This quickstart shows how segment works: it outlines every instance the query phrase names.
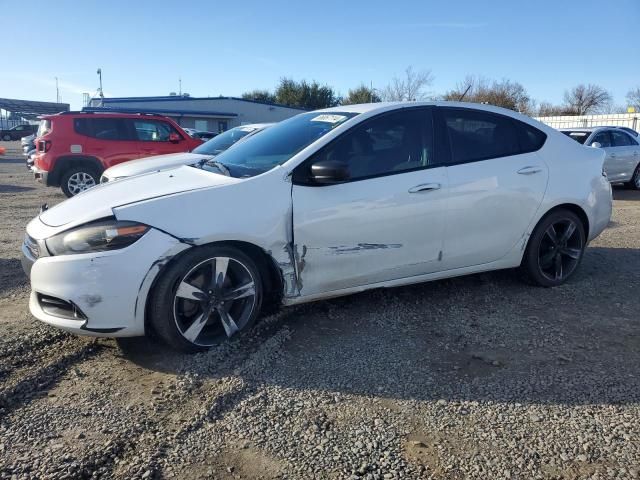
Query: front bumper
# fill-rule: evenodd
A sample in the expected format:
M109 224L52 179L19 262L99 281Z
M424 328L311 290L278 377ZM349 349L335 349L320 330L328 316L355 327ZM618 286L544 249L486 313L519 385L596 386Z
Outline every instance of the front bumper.
M75 334L97 336L144 336L144 313L148 291L161 266L178 252L188 247L169 235L153 229L132 245L119 250L73 255L46 256L35 259L29 250L23 244L23 268L30 277L32 290L29 305L31 313L39 320ZM42 301L43 295L73 306L81 315L54 315Z

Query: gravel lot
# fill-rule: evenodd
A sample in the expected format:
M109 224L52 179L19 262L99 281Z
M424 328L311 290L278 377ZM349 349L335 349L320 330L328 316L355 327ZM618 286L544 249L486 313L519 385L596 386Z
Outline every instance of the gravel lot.
M28 285L19 263L19 249L25 226L44 202L54 204L64 199L60 191L35 184L21 158L0 160L0 325L0 478L480 478L640 478L640 192L617 190L612 226L589 247L577 275L565 286L549 290L525 286L509 271L379 291L288 309L264 320L248 335L201 355L176 355L145 339L122 342L76 338L40 324L27 312Z

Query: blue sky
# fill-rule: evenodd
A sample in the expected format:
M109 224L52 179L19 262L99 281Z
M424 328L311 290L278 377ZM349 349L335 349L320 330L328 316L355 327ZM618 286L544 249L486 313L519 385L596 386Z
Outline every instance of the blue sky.
M640 57L637 52L640 0L539 0L353 1L289 2L274 0L233 2L157 0L153 1L118 0L78 2L67 0L28 0L29 8L15 0L0 0L2 42L6 45L0 66L0 97L55 101L55 76L59 78L62 100L79 109L83 92L95 93L98 84L96 69L101 66L106 96L165 95L178 89L178 77L182 78L182 90L194 96L235 96L255 88L273 88L282 76L319 81L335 87L341 94L363 82L381 88L411 64L415 70L431 70L434 80L431 91L441 94L471 73L497 79L507 78L522 83L535 100L561 102L564 90L578 83L596 83L611 91L617 104L623 105L626 91L640 84Z

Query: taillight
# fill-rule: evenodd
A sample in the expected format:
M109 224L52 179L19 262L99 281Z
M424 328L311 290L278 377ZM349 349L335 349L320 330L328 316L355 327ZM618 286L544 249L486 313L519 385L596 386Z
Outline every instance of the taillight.
M51 143L53 143L49 140L40 140L39 142L38 140L37 151L40 152L45 152L45 153L49 151L51 147Z

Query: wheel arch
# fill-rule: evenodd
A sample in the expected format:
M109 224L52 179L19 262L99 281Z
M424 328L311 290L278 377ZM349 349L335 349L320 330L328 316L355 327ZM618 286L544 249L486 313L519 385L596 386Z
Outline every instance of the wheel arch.
M207 246L229 246L234 247L246 254L253 260L260 271L264 275L263 280L265 280L262 313L267 314L275 312L281 305L284 292L284 283L281 271L275 259L266 251L262 248L250 242L235 240L227 240L223 241L215 241L198 245L191 248L186 248L178 253L161 266L152 281L144 300L144 329L147 334L153 331L148 313L149 303L154 289L157 283L168 268L181 258L185 254L196 248Z
M575 203L564 203L553 206L540 218L536 224L536 226L545 218L551 214L557 211L562 210L568 210L575 214L580 219L582 223L584 228L585 238L589 238L590 227L590 223L589 218L586 212L582 207Z
M71 156L67 156L57 157L54 168L51 173L48 180L49 185L54 186L60 186L60 180L66 171L71 168L88 164L97 171L98 175L101 175L104 170L104 167L98 158L91 156L80 156L75 155Z

